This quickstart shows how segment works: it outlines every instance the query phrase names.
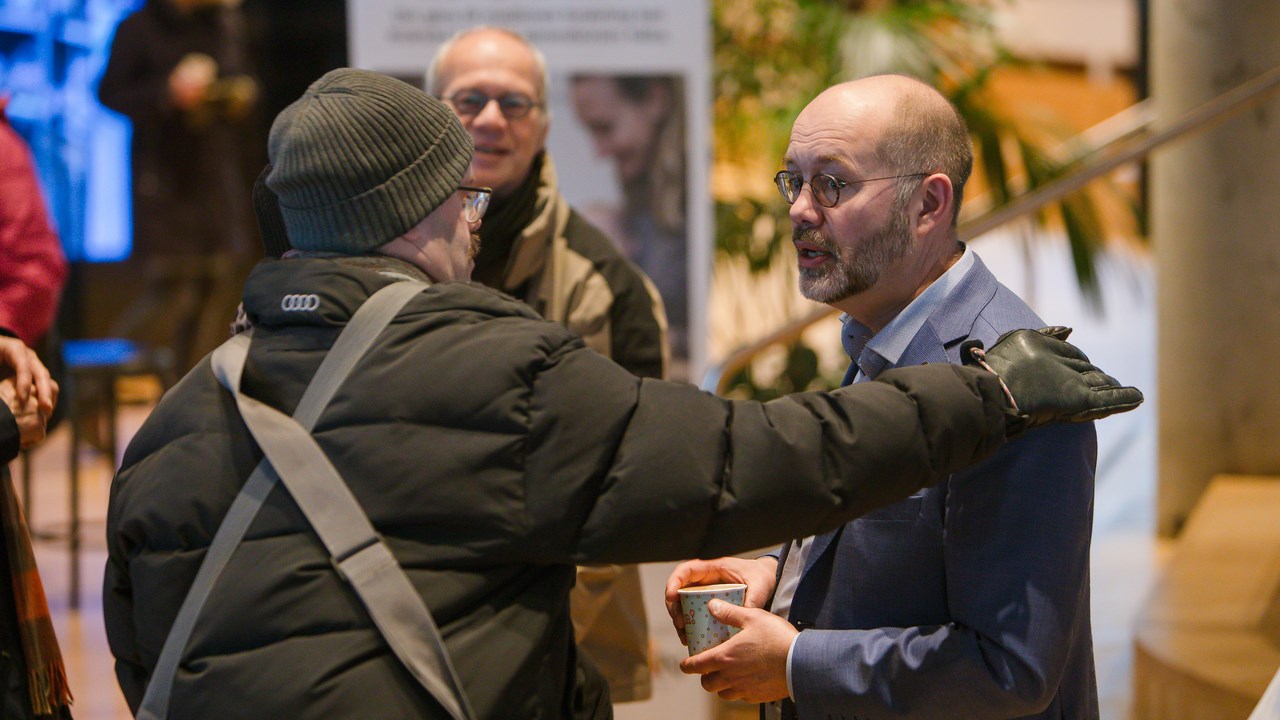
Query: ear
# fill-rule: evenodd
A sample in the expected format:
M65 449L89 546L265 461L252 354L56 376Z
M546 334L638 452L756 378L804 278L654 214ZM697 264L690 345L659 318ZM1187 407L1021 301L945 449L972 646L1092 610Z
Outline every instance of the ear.
M537 131L537 152L543 152L546 148L546 143L548 136L551 117L545 107L541 113L540 123L540 127Z
M435 282L454 280L449 255L449 240L453 231L450 222L455 224L462 207L454 200L456 193L402 235L376 248L373 252L403 260L419 268Z
M921 186L924 194L916 219L920 235L927 235L951 228L954 200L954 189L948 176L942 173L935 173L926 177Z

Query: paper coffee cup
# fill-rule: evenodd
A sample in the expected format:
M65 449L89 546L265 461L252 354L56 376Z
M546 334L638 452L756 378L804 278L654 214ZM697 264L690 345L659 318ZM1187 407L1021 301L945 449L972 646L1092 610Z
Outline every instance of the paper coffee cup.
M712 585L687 587L678 590L683 614L689 655L692 656L723 643L739 631L739 628L726 625L714 618L707 609L707 603L714 598L740 606L745 604L746 584L717 584Z

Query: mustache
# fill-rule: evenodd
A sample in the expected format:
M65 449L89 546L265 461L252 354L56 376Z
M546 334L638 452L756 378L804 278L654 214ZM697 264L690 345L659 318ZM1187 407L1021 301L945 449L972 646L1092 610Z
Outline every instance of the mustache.
M814 228L795 228L792 235L793 243L803 242L817 246L825 252L835 254L836 250L835 244L824 235Z

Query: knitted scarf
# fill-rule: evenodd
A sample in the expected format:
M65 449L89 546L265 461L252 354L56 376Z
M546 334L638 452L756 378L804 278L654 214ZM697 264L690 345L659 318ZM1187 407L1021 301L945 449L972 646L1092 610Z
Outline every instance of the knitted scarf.
M12 591L15 599L18 633L28 672L28 681L31 704L36 716L63 716L73 700L41 580L38 573L26 520L17 499L8 469L0 465L0 525L2 529L4 546L11 572Z
M539 154L531 168L529 175L509 198L493 200L478 232L481 239L481 245L472 275L473 280L493 288L504 289L504 279L512 249L519 235L532 221L536 211L537 191L541 175L544 154Z

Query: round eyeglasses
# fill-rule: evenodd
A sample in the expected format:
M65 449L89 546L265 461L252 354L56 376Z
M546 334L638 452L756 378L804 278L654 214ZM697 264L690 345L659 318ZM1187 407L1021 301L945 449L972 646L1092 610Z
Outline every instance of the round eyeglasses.
M519 119L527 116L532 109L541 105L525 94L512 92L492 96L477 90L463 90L445 98L461 117L467 118L480 114L488 105L492 101L496 101L503 116L508 119Z
M490 201L492 192L491 188L460 185L457 190L463 193L463 211L464 219L470 223L479 222L484 216Z
M921 172L852 180L845 180L829 174L819 174L812 177L808 182L813 198L823 207L832 208L839 202L841 190L850 185L881 180L921 176L929 174ZM800 174L789 171L780 171L773 177L782 197L789 204L794 204L799 198L800 193L805 182Z

